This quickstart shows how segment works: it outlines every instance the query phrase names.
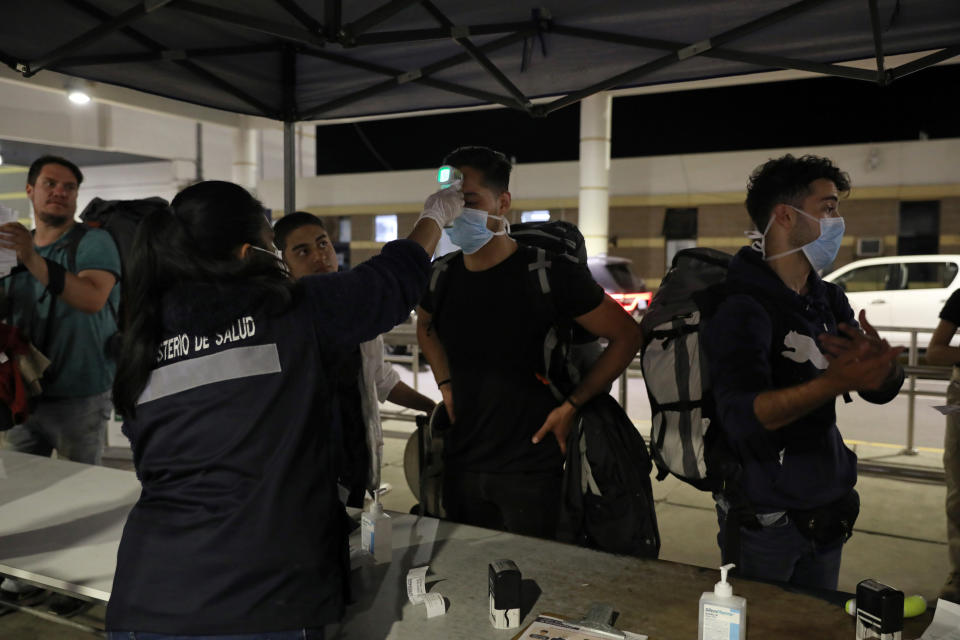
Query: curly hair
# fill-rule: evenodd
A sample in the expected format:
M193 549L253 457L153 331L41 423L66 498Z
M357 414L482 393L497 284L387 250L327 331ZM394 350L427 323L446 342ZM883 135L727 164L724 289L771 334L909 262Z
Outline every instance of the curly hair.
M749 179L747 189L746 208L751 219L758 229L763 230L768 224L770 213L777 204L784 203L797 207L811 192L811 183L819 179L827 179L834 183L841 195L846 196L850 190L850 176L835 166L829 158L807 155L797 158L789 153L779 158L769 160L754 170Z

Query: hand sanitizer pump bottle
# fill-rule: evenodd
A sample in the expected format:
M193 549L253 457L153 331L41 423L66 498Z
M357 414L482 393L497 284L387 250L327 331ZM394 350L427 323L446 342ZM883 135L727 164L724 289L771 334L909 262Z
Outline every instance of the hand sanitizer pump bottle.
M746 612L747 604L745 598L733 595L732 587L727 581L727 574L730 569L734 568L735 564L728 564L720 567L721 581L716 583L713 592L704 592L700 598L699 609L698 640L744 640L746 636Z
M372 554L377 564L390 562L392 558L391 525L391 519L389 515L384 513L382 505L379 501L379 494L375 492L374 501L370 505L369 510L364 512L361 517L361 545L362 549Z

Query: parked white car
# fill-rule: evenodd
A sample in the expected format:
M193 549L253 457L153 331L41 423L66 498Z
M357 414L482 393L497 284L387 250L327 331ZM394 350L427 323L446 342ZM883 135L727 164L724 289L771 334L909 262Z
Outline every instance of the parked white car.
M928 346L932 330L939 323L939 314L950 295L960 287L960 255L906 255L863 259L841 267L825 276L825 280L835 283L843 288L855 312L865 309L868 321L876 327L923 328L930 330L918 333L917 346L922 350ZM892 344L910 346L910 332L884 330L879 333Z

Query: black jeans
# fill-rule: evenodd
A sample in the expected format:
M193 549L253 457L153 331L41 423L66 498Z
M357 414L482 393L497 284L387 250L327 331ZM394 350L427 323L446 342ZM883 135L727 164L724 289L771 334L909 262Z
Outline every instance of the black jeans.
M452 471L448 469L444 474L443 503L448 519L460 523L524 535L550 539L555 538L559 513L562 479L562 472L506 473L491 473Z

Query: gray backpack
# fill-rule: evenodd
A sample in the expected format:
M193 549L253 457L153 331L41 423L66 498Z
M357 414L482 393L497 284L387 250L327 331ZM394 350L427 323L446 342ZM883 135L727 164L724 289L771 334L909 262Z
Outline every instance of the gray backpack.
M716 475L718 470L708 469L708 451L723 440L718 428L710 429L716 419L708 365L700 341L700 332L705 321L724 297L727 269L732 256L714 249L694 248L678 252L641 322L644 339L642 354L642 369L652 413L650 448L657 466L659 480L671 474L703 490L715 491L722 488L723 478Z

